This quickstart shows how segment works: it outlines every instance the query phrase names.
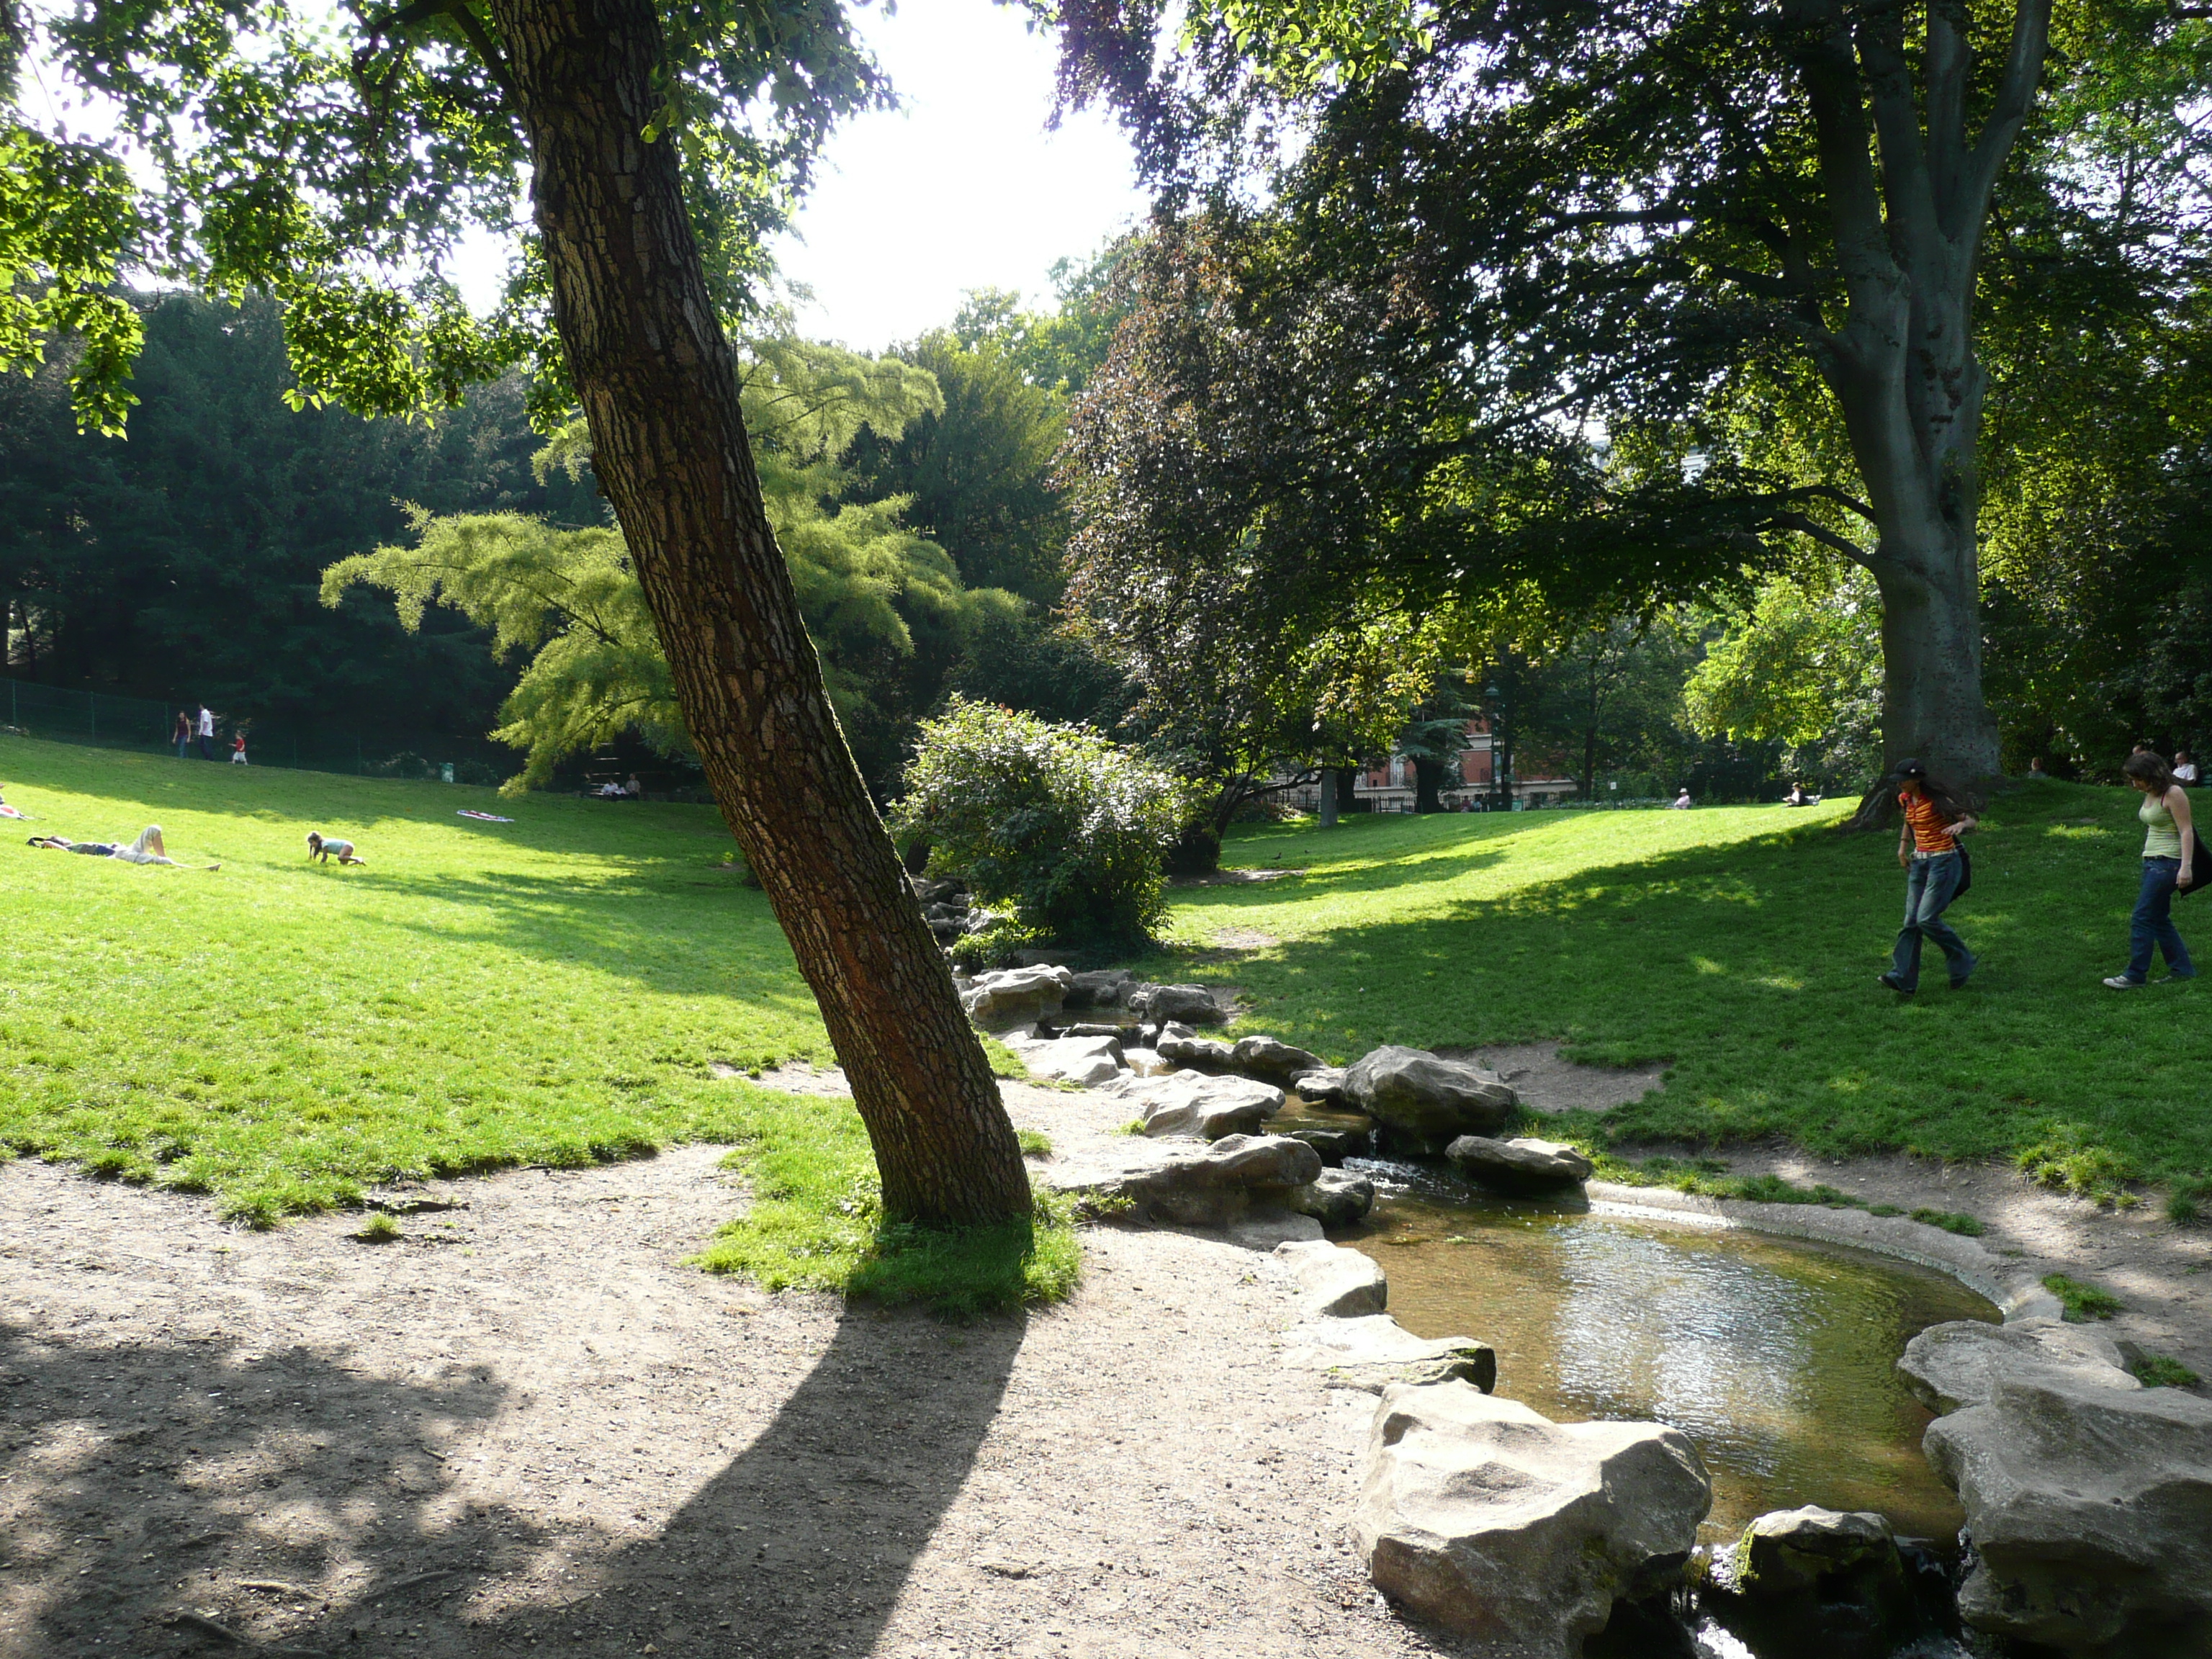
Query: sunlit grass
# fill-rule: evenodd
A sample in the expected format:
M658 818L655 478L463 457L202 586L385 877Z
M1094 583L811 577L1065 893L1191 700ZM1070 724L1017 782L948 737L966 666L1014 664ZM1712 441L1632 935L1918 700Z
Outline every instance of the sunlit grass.
M684 1138L738 1139L762 1091L714 1075L715 1060L744 1070L794 1057L830 1063L827 1036L763 896L723 870L732 843L710 808L537 798L504 805L489 791L176 761L0 738L0 785L35 822L0 846L0 928L9 957L0 994L0 1143L126 1179L213 1194L226 1213L255 1221L351 1203L369 1182L529 1164L565 1165L629 1156ZM149 821L161 823L173 854L223 864L220 872L142 867L25 848L33 830L88 839L127 839ZM349 836L369 861L364 869L307 864L303 838L309 828ZM514 824L478 824L456 816L462 806L512 815Z
M1297 872L1269 881L1176 890L1170 945L1146 971L1239 987L1251 1007L1242 1030L1271 1031L1340 1064L1383 1042L1438 1048L1559 1040L1577 1060L1666 1066L1664 1089L1586 1127L1602 1137L1669 1138L1711 1145L1779 1134L1828 1154L1897 1148L1958 1158L2038 1154L2038 1175L2090 1196L2110 1196L2122 1180L2212 1174L2212 1129L2193 1033L2201 1021L2198 985L2117 995L2097 982L2123 962L2141 837L2131 792L2046 782L1999 796L1973 841L1976 885L1952 917L1984 962L1968 991L1950 993L1939 957L1929 962L1919 996L1903 1000L1878 988L1903 901L1893 836L1838 834L1850 803L1668 811L1353 817L1328 831L1310 823L1238 829L1224 847L1224 866ZM2212 951L2212 914L2183 901L2177 921ZM1222 932L1279 943L1233 952L1208 948Z

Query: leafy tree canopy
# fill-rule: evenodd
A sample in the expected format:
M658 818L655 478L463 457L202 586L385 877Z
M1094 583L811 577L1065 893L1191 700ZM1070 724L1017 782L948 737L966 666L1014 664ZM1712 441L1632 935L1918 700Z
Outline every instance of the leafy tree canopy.
M2200 292L2206 232L2203 22L2148 0L1875 4L1546 0L1419 8L1244 0L1192 9L1179 51L1158 62L1145 48L1156 10L1079 3L1063 6L1068 93L1113 96L1130 114L1156 175L1203 214L1181 307L1219 339L1267 340L1292 387L1207 460L1208 512L1257 549L1269 592L1310 526L1264 489L1269 468L1236 463L1267 449L1301 490L1343 467L1364 487L1320 493L1356 504L1388 562L1498 586L1531 533L1611 519L1605 542L1638 550L1653 581L1688 585L1734 558L1771 568L1803 538L1875 571L1885 599L1887 742L1929 741L1983 771L1996 760L1978 683L1982 431L1995 343L2032 374L2032 337L2065 334L2082 299L2139 343ZM1216 424L1232 360L1193 346L1121 428L1132 447L1164 454ZM1602 588L1604 551L1554 535L1529 570L1548 599ZM2028 397L2062 428L2094 406L2055 380ZM2122 441L2136 455L2159 453L2147 418ZM1106 534L1145 535L1142 504ZM1170 487L1138 465L1132 496ZM2022 471L1997 466L1996 483L2027 494Z
M572 403L551 331L545 270L534 258L519 260L495 315L473 318L440 270L472 226L507 234L523 228L517 173L529 160L501 43L471 0L345 1L334 15L283 0L176 0L73 8L30 2L8 9L9 76L0 94L0 367L27 367L63 337L86 343L69 369L80 420L119 431L132 400L126 381L140 342L136 313L114 289L125 270L143 270L226 300L264 291L279 302L300 403L334 400L362 413L410 415L458 404L466 386L518 363L528 369L543 418L562 416ZM779 0L767 7L713 0L665 10L659 101L642 138L675 146L712 296L725 315L751 315L766 264L763 239L785 222L830 125L847 112L889 102L889 87L853 37L842 0ZM27 53L114 112L112 137L44 131L13 97L13 70Z
M762 487L835 703L866 771L884 787L895 775L904 738L983 622L1018 610L1011 594L965 589L948 555L902 522L902 498L844 501L854 478L837 459L864 429L895 440L908 423L944 406L932 376L896 358L872 359L835 347L777 337L756 343L747 354L743 391L749 426L758 441ZM415 546L390 545L331 564L322 578L324 603L334 605L356 583L391 591L402 623L413 632L433 605L449 605L492 633L495 653L530 656L494 735L528 753L513 790L544 784L560 760L633 727L668 753L689 749L672 676L622 535L613 528L564 529L511 514L417 519ZM589 468L581 423L564 427L538 455L540 470Z

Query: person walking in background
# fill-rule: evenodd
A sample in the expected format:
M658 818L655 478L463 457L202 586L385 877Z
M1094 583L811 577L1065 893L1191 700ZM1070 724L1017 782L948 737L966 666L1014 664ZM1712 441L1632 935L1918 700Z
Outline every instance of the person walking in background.
M1880 985L1905 994L1917 992L1923 942L1933 941L1945 956L1954 990L1964 988L1978 961L1942 916L1962 885L1966 864L1957 838L1974 828L1976 820L1963 809L1951 792L1931 778L1922 763L1910 759L1901 762L1893 774L1899 783L1898 802L1903 819L1897 857L1908 875L1904 921L1893 947L1892 969L1878 977Z
M216 758L213 749L215 722L211 711L203 703L198 709L197 722L198 738L201 755L204 759L212 761Z
M230 758L232 764L241 765L248 764L246 738L242 730L234 732Z
M2121 990L2141 988L2146 983L2154 946L2163 953L2171 981L2185 981L2194 977L2193 963L2170 914L2176 890L2186 890L2195 884L2193 822L2188 796L2163 757L2152 751L2137 751L2124 763L2123 773L2144 797L2137 815L2146 829L2138 895L2130 923L2130 958L2126 970L2102 981L2106 987Z
M188 758L193 733L191 717L188 712L180 710L178 714L174 731L173 734L179 758Z

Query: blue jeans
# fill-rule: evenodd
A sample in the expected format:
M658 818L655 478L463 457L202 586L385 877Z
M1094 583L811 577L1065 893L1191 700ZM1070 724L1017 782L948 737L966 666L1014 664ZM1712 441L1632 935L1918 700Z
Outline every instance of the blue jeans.
M2130 923L2131 957L2124 977L2140 983L2147 978L2154 947L2161 949L2170 973L2176 978L2191 978L2195 972L2186 947L2171 918L2171 908L2179 878L2179 859L2169 857L2146 857L2142 860L2142 871L2138 896Z
M1960 854L1952 851L1927 859L1913 858L1907 869L1907 890L1904 921L1893 949L1892 970L1901 989L1917 989L1923 940L1932 941L1942 951L1954 981L1963 981L1977 963L1960 936L1941 917L1956 893L1962 872Z

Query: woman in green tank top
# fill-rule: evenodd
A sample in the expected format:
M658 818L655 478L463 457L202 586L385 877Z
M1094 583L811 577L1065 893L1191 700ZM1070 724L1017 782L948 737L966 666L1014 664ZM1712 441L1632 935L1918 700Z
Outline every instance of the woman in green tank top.
M2175 781L2165 758L2154 752L2141 750L2124 763L2123 772L2144 797L2137 815L2146 829L2139 892L2130 926L2131 957L2126 971L2102 981L2114 989L2136 988L2145 985L2154 949L2164 955L2171 981L2194 978L2194 969L2185 945L2171 918L2171 905L2176 891L2194 886L2193 855L2195 839L2191 806L2186 790Z

